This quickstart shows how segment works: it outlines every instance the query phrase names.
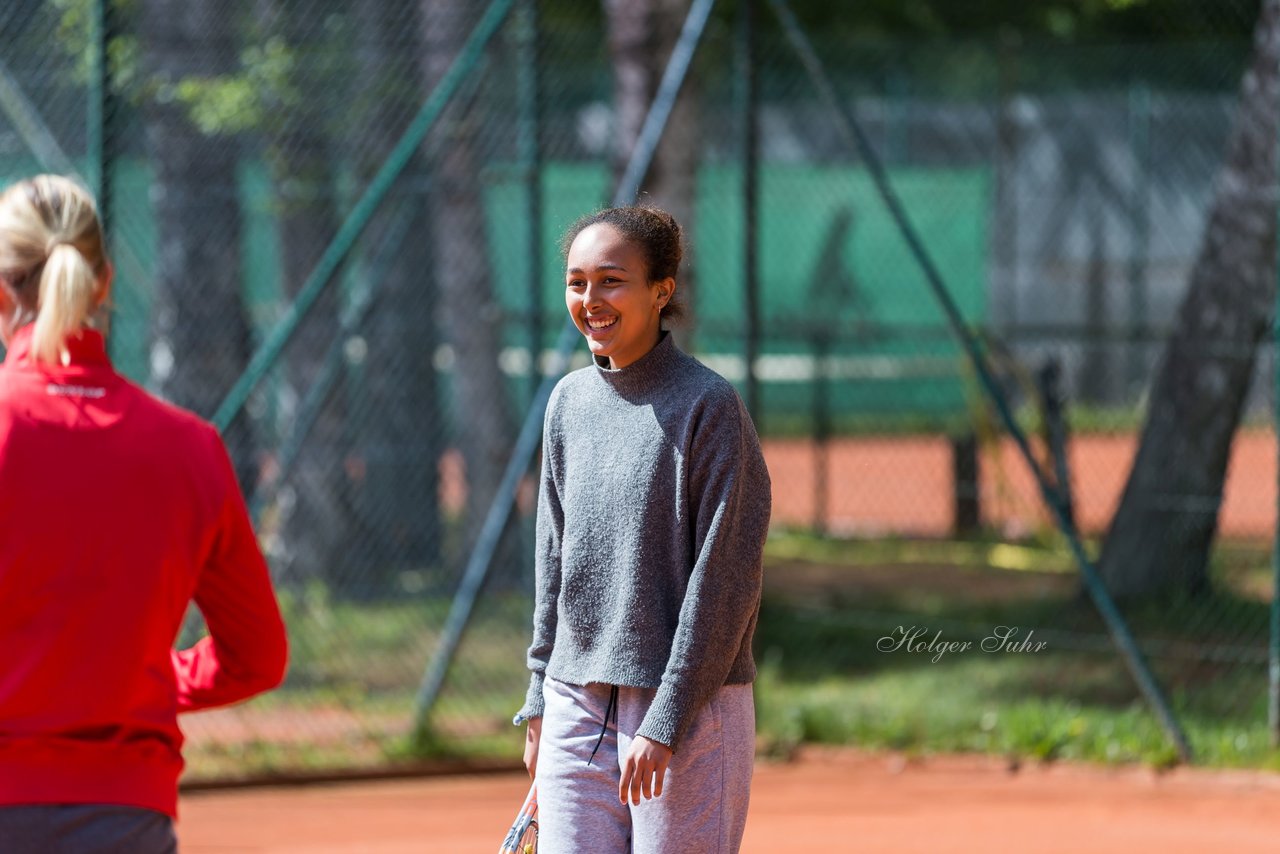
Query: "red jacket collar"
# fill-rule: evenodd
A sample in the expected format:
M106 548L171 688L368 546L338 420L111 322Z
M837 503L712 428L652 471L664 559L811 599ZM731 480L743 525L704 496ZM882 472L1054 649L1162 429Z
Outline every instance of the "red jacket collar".
M103 335L95 329L83 328L79 333L68 337L65 346L70 355L70 365L110 364ZM8 366L34 362L31 356L31 348L34 324L28 324L16 331L7 348L4 364Z

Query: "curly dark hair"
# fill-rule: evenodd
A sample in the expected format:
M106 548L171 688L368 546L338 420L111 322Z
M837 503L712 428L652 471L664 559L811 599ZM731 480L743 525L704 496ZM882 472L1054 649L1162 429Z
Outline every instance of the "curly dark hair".
M561 256L566 258L573 242L584 229L597 224L609 224L620 231L625 239L639 247L645 259L648 281L653 282L677 277L683 254L681 228L672 215L655 207L640 205L604 209L582 216L567 229L560 242ZM684 303L678 298L678 290L662 309L663 319L679 319L685 314Z

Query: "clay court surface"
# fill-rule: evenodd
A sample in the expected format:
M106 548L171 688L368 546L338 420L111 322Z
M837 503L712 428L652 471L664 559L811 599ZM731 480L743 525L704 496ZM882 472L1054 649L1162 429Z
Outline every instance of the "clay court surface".
M825 519L831 531L867 536L898 535L933 537L948 536L953 528L954 479L951 447L944 436L899 436L895 437L851 437L832 439L825 454L828 476ZM1267 539L1275 532L1277 441L1270 430L1241 430L1232 444L1218 528L1224 538ZM1077 523L1086 534L1101 534L1107 529L1120 499L1137 449L1136 435L1118 434L1083 434L1072 437L1068 455ZM1030 471L1010 438L983 446L979 455L979 494L983 522L1014 537L1051 523ZM804 527L815 521L816 477L822 458L809 441L767 440L763 447L773 483L773 523Z
M1015 770L998 758L962 756L906 760L898 755L812 749L790 764L759 763L743 852L990 852L1203 853L1280 851L1280 775L1251 772L1217 772L1183 769L1161 774L1142 768L1107 769L1080 765L1024 766ZM179 834L184 854L227 852L408 854L412 852L495 852L528 786L520 773L497 774L190 793L182 799Z
M1062 764L1011 769L1001 758L936 757L920 760L848 750L809 750L793 763L758 763L744 852L1008 852L1191 853L1280 852L1280 773L1179 770L1161 775L1142 768L1113 769ZM192 792L182 799L179 834L184 854L227 852L397 854L401 852L495 852L528 788L527 778L515 772L425 779ZM886 532L945 537L952 524L951 448L943 438L838 438L828 448L827 518L833 528L870 536ZM1220 520L1224 535L1249 539L1271 536L1276 503L1276 445L1269 432L1244 431L1233 446ZM1083 436L1071 448L1077 519L1087 533L1104 531L1124 484L1137 442L1130 436ZM1046 516L1024 464L1007 440L982 451L980 490L984 522L1017 533L1045 524ZM803 526L813 519L817 456L807 442L770 441L764 446L773 477L775 520ZM930 575L930 588L978 598L1022 594L1026 586L1075 583L1070 575L995 578L946 566ZM788 569L787 584L791 593L827 598L833 581L823 568L798 564ZM902 583L899 569L858 573L859 583L887 589ZM446 496L461 504L461 476L443 469ZM289 718L272 737L286 743L297 722ZM336 715L331 723L345 733L349 715ZM318 710L309 724L329 720Z

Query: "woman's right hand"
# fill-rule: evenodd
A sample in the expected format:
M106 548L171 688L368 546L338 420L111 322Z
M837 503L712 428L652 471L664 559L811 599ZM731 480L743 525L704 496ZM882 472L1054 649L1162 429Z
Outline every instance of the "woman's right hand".
M528 719L523 760L531 778L536 777L536 771L541 731L542 717Z

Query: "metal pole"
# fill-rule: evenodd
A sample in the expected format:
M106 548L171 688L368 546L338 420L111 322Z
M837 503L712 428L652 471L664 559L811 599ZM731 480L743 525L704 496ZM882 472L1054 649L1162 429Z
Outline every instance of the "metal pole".
M520 133L519 144L521 171L525 180L526 225L526 255L528 266L529 315L528 320L530 402L535 399L540 382L540 359L544 321L542 307L542 217L540 105L538 0L523 0L517 11L517 47L521 72L518 76L519 123Z
M425 669L415 701L412 730L415 740L420 740L426 735L426 720L441 690L449 666L460 644L480 589L486 577L503 530L514 507L516 492L540 442L543 416L552 390L568 366L570 354L581 338L572 321L567 318L560 331L555 354L523 423L507 467L469 559L443 631L440 645ZM613 196L612 206L634 203L701 38L714 0L694 0L620 182Z
M1133 186L1129 207L1131 246L1128 265L1130 330L1128 369L1128 385L1131 390L1140 384L1145 373L1144 365L1145 343L1142 336L1147 312L1146 273L1150 226L1150 146L1151 92L1144 82L1129 87L1129 144L1133 165Z
M817 54L784 0L769 0L801 61L818 91L849 140L858 150L886 207L916 260L1008 433L1013 438L1036 481L1042 497L1064 535L1080 569L1084 583L1133 677L1183 761L1190 761L1191 749L1179 724L1125 622L1087 554L1077 531L1069 517L1062 497L1049 482L1036 459L1026 436L1014 417L1004 393L988 366L986 358L960 312L938 269L890 182L882 162L853 113L838 95Z
M244 405L255 387L272 367L311 309L328 286L398 178L409 163L425 137L462 84L479 64L486 47L505 19L515 0L493 0L446 74L425 102L340 228L318 263L277 325L269 333L211 420L221 430L225 430Z
M815 533L824 538L829 532L830 482L830 440L832 432L830 410L830 388L828 376L832 338L825 330L818 330L814 340L814 381L813 416L815 483L813 524Z
M759 220L758 194L759 190L758 102L759 98L756 68L755 0L739 0L737 75L740 80L739 120L743 136L742 196L743 202L743 281L745 325L744 358L746 371L745 402L749 413L759 429L763 415L759 379L756 369L760 346L759 266L758 258Z
M108 0L94 0L90 12L89 59L90 70L88 84L86 126L86 148L87 160L86 171L91 191L101 208L105 179L103 132L104 103L107 84L106 78L105 9Z
M656 149L680 90L715 0L694 0L660 82L658 91L643 124L636 143L636 150ZM615 193L614 205L623 205L633 203L652 159L652 155L642 159L633 156L629 161Z
M101 165L99 176L98 200L100 220L105 233L110 237L115 224L116 206L114 188L114 179L119 150L119 135L120 105L109 57L109 49L113 39L118 35L118 13L114 5L114 0L99 0L101 7L99 56L100 62L101 119L100 124Z
M1270 613L1270 634L1268 664L1268 724L1273 748L1280 745L1280 501L1278 501L1272 553L1273 585ZM1273 405L1275 412L1276 433L1280 435L1280 289L1278 289L1277 302L1273 316L1272 342L1273 346ZM1280 496L1280 481L1278 481L1278 496Z
M1019 246L1018 187L1021 173L1018 154L1019 135L1014 114L1014 104L1017 86L1018 49L1015 43L1004 38L996 55L998 94L997 98L996 157L994 173L996 209L991 239L992 252L996 259L997 280L996 303L1003 308L993 318L1005 336L1012 339L1017 336L1020 256Z
M114 34L112 0L94 0L90 15L90 41L91 61L87 123L87 170L92 192L97 201L99 220L112 257L118 256L113 250L114 203L113 182L115 155L114 123L118 112L108 57L108 48ZM101 321L104 333L110 330L114 307L113 299L103 307ZM124 272L117 268L117 277L130 275L130 269L138 265L126 263ZM115 337L107 334L108 352L114 352ZM124 290L117 286L116 294Z
M1268 656L1268 726L1273 747L1280 746L1280 468L1278 468L1276 519L1272 553L1273 584L1269 620L1270 632ZM1273 313L1272 345L1273 349L1273 405L1276 428L1275 433L1280 436L1280 282L1278 282L1276 304ZM1277 250L1277 275L1280 280L1280 241ZM1280 162L1280 144L1272 155ZM1280 232L1280 216L1273 225Z

